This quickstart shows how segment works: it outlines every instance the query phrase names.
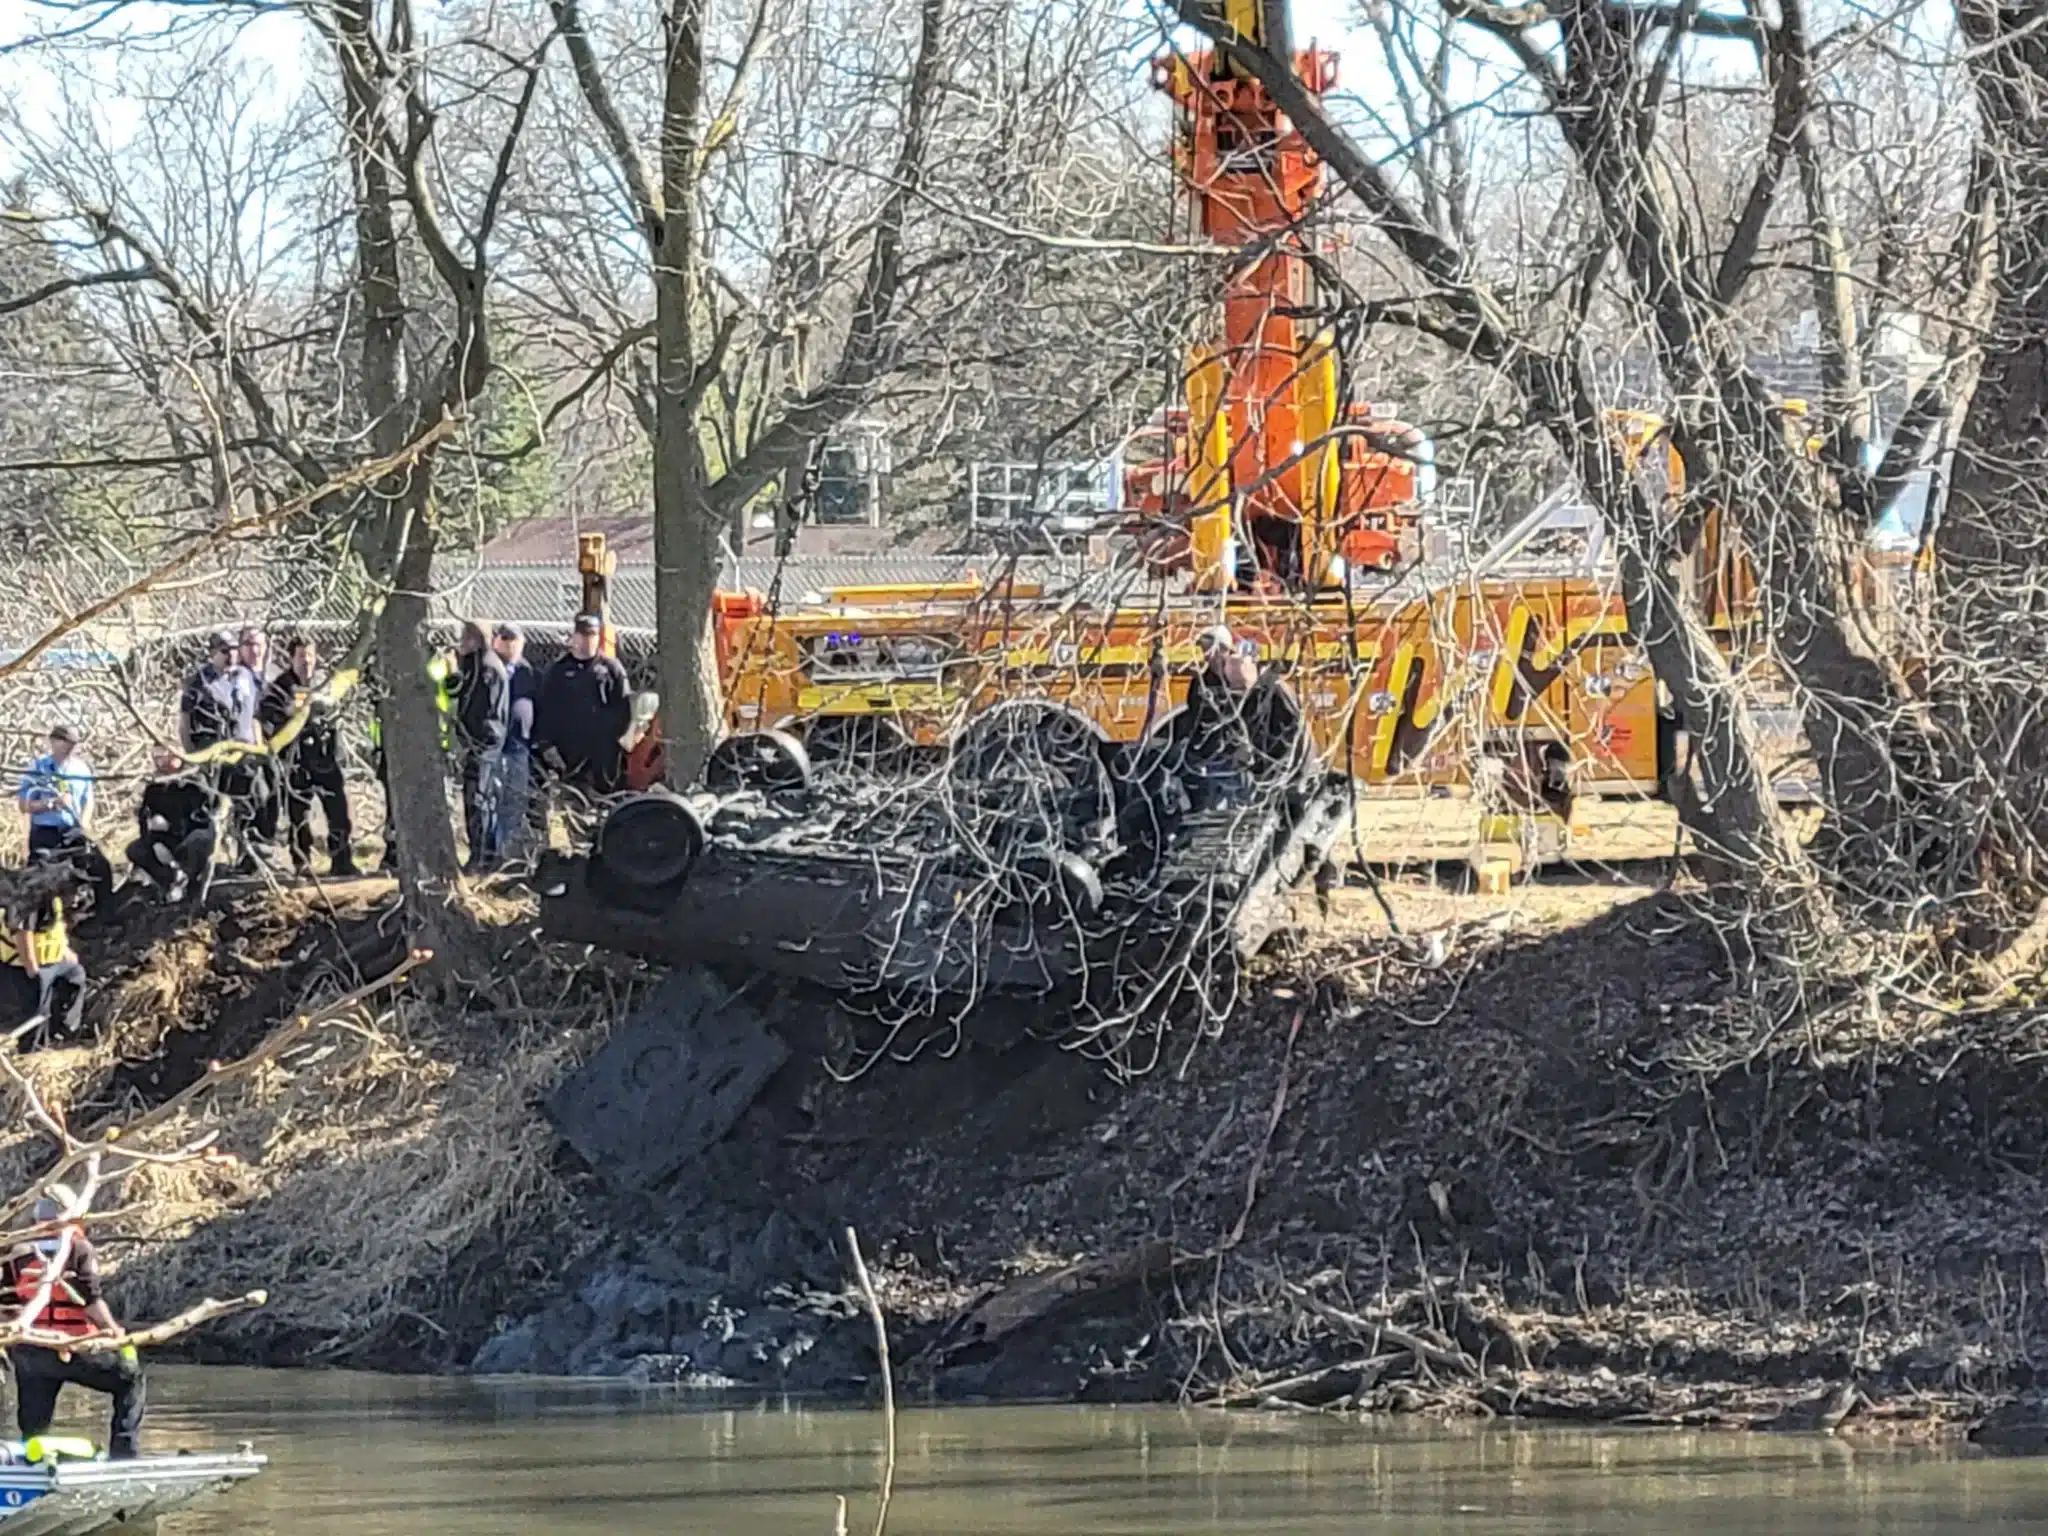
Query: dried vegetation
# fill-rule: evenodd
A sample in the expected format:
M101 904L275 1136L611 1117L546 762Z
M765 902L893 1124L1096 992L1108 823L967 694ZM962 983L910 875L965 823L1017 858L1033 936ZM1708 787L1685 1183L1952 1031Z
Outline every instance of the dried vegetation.
M2039 1023L2020 1005L1960 1029L1918 1004L1820 1036L1802 1026L1741 1032L1755 983L1696 909L1668 893L1564 886L1475 911L1396 889L1394 909L1433 926L1390 935L1356 890L1252 979L1243 1006L1185 1068L1119 1084L1083 1055L1012 1034L843 1080L821 1066L868 1027L794 997L777 1011L796 1058L730 1137L633 1218L646 1242L715 1268L708 1246L777 1210L827 1251L846 1221L886 1240L874 1270L912 1390L995 1396L1176 1397L1247 1406L1447 1412L1935 1432L1987 1399L2032 1387L2048 1277ZM201 1347L232 1357L416 1367L464 1361L493 1326L574 1280L617 1233L618 1206L561 1154L538 1101L630 1006L631 968L527 942L532 917L510 903L477 920L506 958L483 985L380 996L298 1036L291 1019L355 985L397 941L374 894L337 909L294 894L256 915L231 908L120 935L132 960L102 959L101 1042L20 1059L37 1092L78 1131L186 1095L156 1133L181 1144L213 1131L221 1155L130 1174L109 1238L127 1311L166 1316L203 1294L265 1286L273 1303L210 1328ZM0 1144L0 1175L18 1188L49 1156L26 1129ZM246 1064L216 1086L205 1076L215 1055Z
M535 1103L601 1026L601 980L549 977L542 962L481 987L382 993L306 1029L300 1021L405 953L374 890L337 906L305 893L212 910L179 923L160 911L95 936L112 967L94 1008L105 1021L94 1044L26 1055L21 1067L45 1102L79 1132L184 1097L150 1134L168 1145L213 1134L213 1153L202 1159L135 1169L119 1192L123 1214L103 1232L124 1312L136 1316L169 1314L200 1294L266 1287L271 1304L211 1328L200 1347L235 1357L424 1366L462 1357L567 1228L569 1205L551 1166L555 1142ZM15 1132L0 1144L0 1183L18 1189L49 1163L49 1140L9 1113ZM553 984L548 1007L527 1005L518 988ZM207 1076L215 1059L240 1065L216 1085ZM521 932L510 925L485 930L502 941Z

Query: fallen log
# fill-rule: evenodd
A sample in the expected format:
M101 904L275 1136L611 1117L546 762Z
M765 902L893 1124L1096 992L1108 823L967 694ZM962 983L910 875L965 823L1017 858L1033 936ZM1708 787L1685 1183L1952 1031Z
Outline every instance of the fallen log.
M1176 1256L1171 1242L1157 1238L1120 1253L1023 1276L990 1291L971 1303L926 1351L926 1360L939 1365L950 1364L969 1352L991 1348L1005 1340L1048 1323L1082 1316L1100 1307L1128 1288L1168 1273L1186 1259Z
M1205 1401L1206 1407L1246 1407L1278 1402L1292 1406L1315 1409L1376 1387L1389 1368L1410 1358L1406 1353L1388 1353L1359 1358L1276 1379L1246 1383L1226 1389Z
M210 1297L169 1319L131 1332L95 1335L83 1338L33 1328L3 1336L6 1342L40 1345L76 1355L109 1354L128 1347L145 1348L161 1344L223 1316L265 1305L268 1298L265 1290L254 1290L237 1297L218 1299Z

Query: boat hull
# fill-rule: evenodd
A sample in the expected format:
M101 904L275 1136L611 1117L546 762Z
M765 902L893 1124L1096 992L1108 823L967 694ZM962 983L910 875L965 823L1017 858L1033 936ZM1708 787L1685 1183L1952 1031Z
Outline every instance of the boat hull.
M0 1467L0 1536L86 1536L90 1533L146 1527L159 1516L256 1475L267 1462L263 1456L244 1450L230 1453L161 1456L122 1461L75 1461Z

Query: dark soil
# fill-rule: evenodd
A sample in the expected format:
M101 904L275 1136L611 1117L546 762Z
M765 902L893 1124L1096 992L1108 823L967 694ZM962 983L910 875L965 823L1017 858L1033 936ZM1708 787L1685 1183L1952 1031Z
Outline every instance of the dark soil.
M153 1107L190 1085L215 1060L234 1060L257 1046L325 972L340 978L343 989L389 969L406 951L387 882L355 882L322 890L306 886L272 889L252 881L222 882L204 902L168 907L133 888L119 894L110 909L79 924L75 940L92 982L94 1023L115 1033L120 1059L94 1093L74 1106L74 1112Z
M858 1031L821 1000L779 1010L794 1059L728 1140L654 1199L629 1199L582 1175L592 1219L624 1236L595 1271L618 1283L596 1302L573 1288L479 1362L487 1368L633 1370L862 1391L870 1367L855 1322L785 1316L809 1288L840 1292L839 1232L858 1228L892 1317L900 1383L944 1398L1178 1398L1705 1423L1938 1423L2036 1383L2045 1324L2042 1033L2031 1014L1819 1048L1796 1027L1760 1035L1718 933L1674 898L1651 898L1565 932L1468 935L1435 967L1383 942L1326 945L1269 969L1219 1038L1127 1085L1083 1055L1027 1041L1001 1050L965 1041L837 1083L817 1065ZM715 1294L720 1348L706 1351L698 1315ZM744 1321L767 1295L772 1316L760 1337ZM798 1334L806 1341L794 1364L775 1357Z

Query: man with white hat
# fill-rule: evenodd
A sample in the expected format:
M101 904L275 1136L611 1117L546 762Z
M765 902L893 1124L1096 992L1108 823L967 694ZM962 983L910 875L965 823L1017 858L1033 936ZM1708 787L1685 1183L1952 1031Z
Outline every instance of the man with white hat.
M55 1228L17 1245L0 1264L0 1304L11 1307L17 1320L48 1284L47 1300L27 1323L32 1335L51 1342L10 1344L7 1349L15 1389L18 1429L24 1440L45 1433L51 1425L62 1386L73 1383L112 1397L109 1460L136 1458L146 1396L145 1375L133 1345L102 1352L77 1352L60 1341L122 1336L123 1331L105 1303L95 1250L76 1219L84 1215L84 1202L66 1186L52 1182L34 1206L33 1219L38 1228Z

